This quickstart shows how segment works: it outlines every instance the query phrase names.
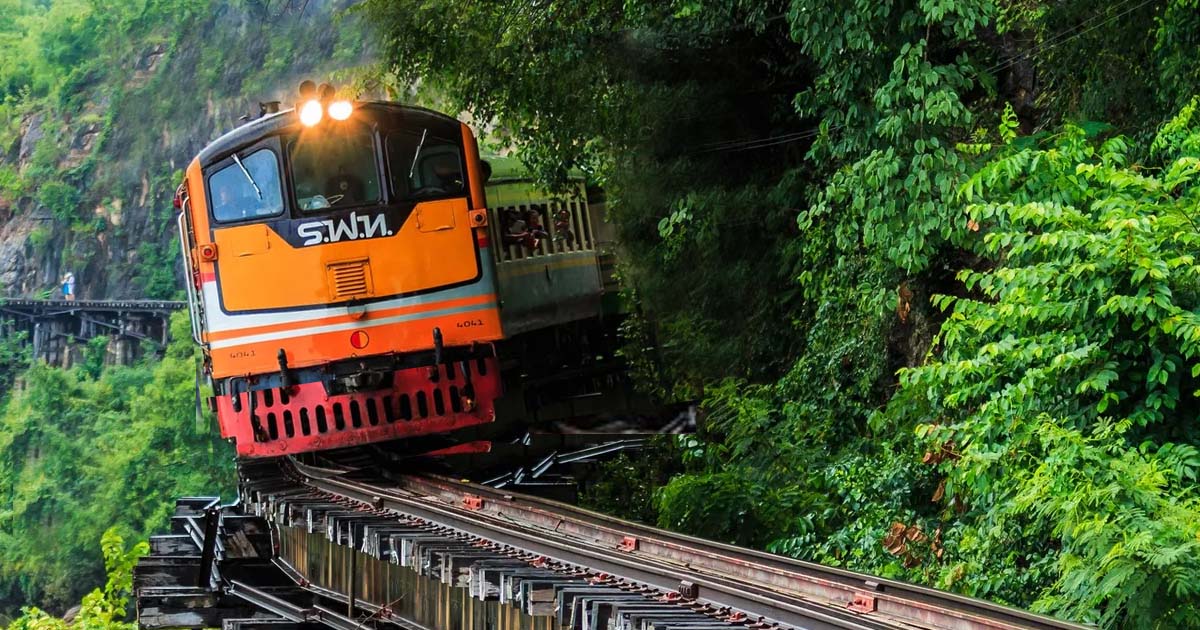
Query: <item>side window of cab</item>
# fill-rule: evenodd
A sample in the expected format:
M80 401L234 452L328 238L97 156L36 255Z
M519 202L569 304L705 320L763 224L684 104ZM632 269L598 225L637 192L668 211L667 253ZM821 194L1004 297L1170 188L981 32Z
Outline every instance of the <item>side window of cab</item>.
M387 159L389 164L392 193L394 198L415 200L464 195L466 190L461 148L458 142L438 137L425 130L405 130L388 133L386 140Z
M209 177L209 193L214 220L222 223L235 222L277 216L284 211L279 164L275 152L267 148L262 148L245 155L234 154L225 165L213 172Z

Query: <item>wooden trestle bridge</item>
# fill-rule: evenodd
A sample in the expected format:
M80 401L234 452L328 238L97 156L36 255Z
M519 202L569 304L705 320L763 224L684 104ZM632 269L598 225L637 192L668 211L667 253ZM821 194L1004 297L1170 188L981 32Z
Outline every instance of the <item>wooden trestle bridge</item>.
M169 342L169 321L171 313L186 307L185 302L157 300L64 300L0 299L0 338L9 339L19 336L32 346L33 356L55 365L68 366L76 360L79 345L101 336L109 338L109 350L112 362L126 364L136 360L144 350L159 350Z

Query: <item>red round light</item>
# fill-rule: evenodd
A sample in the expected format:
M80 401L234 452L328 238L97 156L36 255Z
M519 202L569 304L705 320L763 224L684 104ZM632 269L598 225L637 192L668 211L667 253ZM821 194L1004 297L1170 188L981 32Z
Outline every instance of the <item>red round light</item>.
M354 331L350 337L350 344L357 349L363 349L369 344L369 337L365 331Z

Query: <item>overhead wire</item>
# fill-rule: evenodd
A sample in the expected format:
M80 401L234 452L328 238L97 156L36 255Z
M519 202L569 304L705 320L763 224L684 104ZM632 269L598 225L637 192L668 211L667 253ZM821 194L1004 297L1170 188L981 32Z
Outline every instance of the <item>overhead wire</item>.
M977 73L992 73L1004 69L1024 57L1033 57L1073 40L1159 0L1142 0L1140 3L1116 14L1108 17L1101 22L1079 31L1074 32L1064 31L1055 36L1050 38L1035 46L1033 50L1018 52ZM1078 25L1083 26L1100 18L1103 14L1098 14ZM1132 4L1133 0L1125 0L1114 5L1119 6Z
M755 144L771 141L792 141L815 135L816 131L812 129L798 132L792 132L750 140L739 139L713 142L701 145L697 148L697 152L710 152L745 147L753 148Z
M1107 17L1100 22L1078 31L1070 32L1065 31L1044 41L1030 50L1017 53L1005 58L993 65L973 73L974 78L984 74L990 74L1006 69L1022 58L1033 58L1059 46L1068 43L1159 0L1143 0L1119 12ZM757 149L795 142L817 136L822 132L820 128L798 132L792 132L746 140L730 140L704 144L692 152L698 153L727 152ZM1083 26L1095 22L1102 15L1096 15L1079 25ZM1135 0L1125 0L1115 6L1131 5ZM833 125L826 128L827 132L838 129L842 125Z

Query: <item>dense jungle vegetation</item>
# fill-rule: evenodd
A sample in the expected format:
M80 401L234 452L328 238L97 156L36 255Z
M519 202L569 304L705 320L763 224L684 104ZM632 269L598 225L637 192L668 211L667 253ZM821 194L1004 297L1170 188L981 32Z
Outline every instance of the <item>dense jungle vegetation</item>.
M107 578L103 586L94 589L85 595L69 619L54 616L36 607L26 607L21 617L8 624L8 630L67 630L72 628L82 630L135 630L137 624L127 620L133 583L133 569L138 559L149 552L149 545L145 542L138 543L127 549L123 538L113 528L104 532L100 542Z
M702 435L673 446L678 473L652 498L633 506L671 528L993 599L1107 627L1200 626L1200 436L1197 432L1198 213L1200 5L1193 0L1014 2L1003 0L830 1L826 0L583 0L576 2L367 0L361 8L380 29L386 62L379 81L436 87L453 107L496 122L545 180L553 183L569 167L582 167L607 189L610 215L621 233L624 287L641 314L630 326L630 357L641 363L642 340L657 340L665 367L641 376L664 393L702 398L708 413ZM661 472L630 465L648 480Z
M80 276L82 297L181 297L171 198L184 165L208 141L231 128L260 101L292 94L299 76L330 76L361 62L365 45L360 25L334 17L345 0L292 2L160 0L0 0L0 295L44 296L67 269ZM136 542L165 527L174 497L189 494L230 494L233 483L232 448L218 439L211 419L196 416L196 369L185 318L173 322L173 343L161 358L126 367L107 366L103 339L88 347L70 370L29 362L26 348L17 340L0 341L0 627L49 629L64 625L36 610L20 616L21 607L34 605L59 616L85 599L73 626L97 627L124 620L124 588L111 585L123 561L109 566L110 586L97 599L87 592L104 581L106 559L119 547L113 536Z
M490 146L512 145L547 184L580 167L606 189L610 217L621 234L623 290L638 314L626 325L629 357L644 385L666 396L704 400L703 431L615 468L638 492L601 484L592 499L678 530L974 595L1111 627L1200 627L1200 436L1197 431L1200 186L1200 4L1195 0L903 0L600 0L554 1L366 0L350 11L372 26L382 62L360 84L490 122ZM106 370L94 360L69 370L23 365L19 349L0 348L7 398L0 423L0 596L8 609L32 601L60 611L101 580L101 550L113 576L76 618L116 624L129 555L106 528L138 541L167 513L164 498L187 492L217 493L231 480L228 455L194 416L192 351L179 341L160 362ZM219 3L0 0L1 146L7 153L31 111L44 107L65 130L102 95L132 109L100 124L113 150L148 156L162 125L208 111L172 82L185 75L213 90L242 59L228 42L190 49L174 39ZM47 140L21 169L0 167L0 196L34 199L82 242L104 242L105 224L90 215L95 187L138 180L136 175L63 162L62 144ZM237 89L261 89L292 65L312 61L295 37L254 51L255 71L237 75ZM161 41L177 62L142 83L114 82L124 51ZM169 295L173 249L148 236L137 266L138 287ZM174 167L162 161L144 191L168 192ZM40 612L28 611L15 628L63 627ZM113 120L153 119L146 135ZM62 256L83 263L93 249L64 247ZM349 49L328 43L319 54L350 59ZM267 1L227 3L260 11ZM53 243L59 228L29 242Z
M37 296L69 270L77 276L82 297L172 297L179 292L171 197L186 165L205 144L237 125L240 117L257 113L259 101L289 100L302 76L334 78L363 62L365 51L361 24L335 15L347 0L0 0L0 209L0 293Z
M220 440L209 418L197 417L195 388L197 351L192 345L186 315L178 312L172 321L173 340L163 357L132 366L103 366L104 343L93 344L82 364L67 370L38 363L23 371L0 411L0 589L1 612L12 614L17 607L34 603L59 613L75 605L91 585L102 583L112 536L138 542L166 527L175 497L219 494L230 496L235 478L231 446ZM15 627L32 620L28 614ZM111 531L101 546L102 534Z

